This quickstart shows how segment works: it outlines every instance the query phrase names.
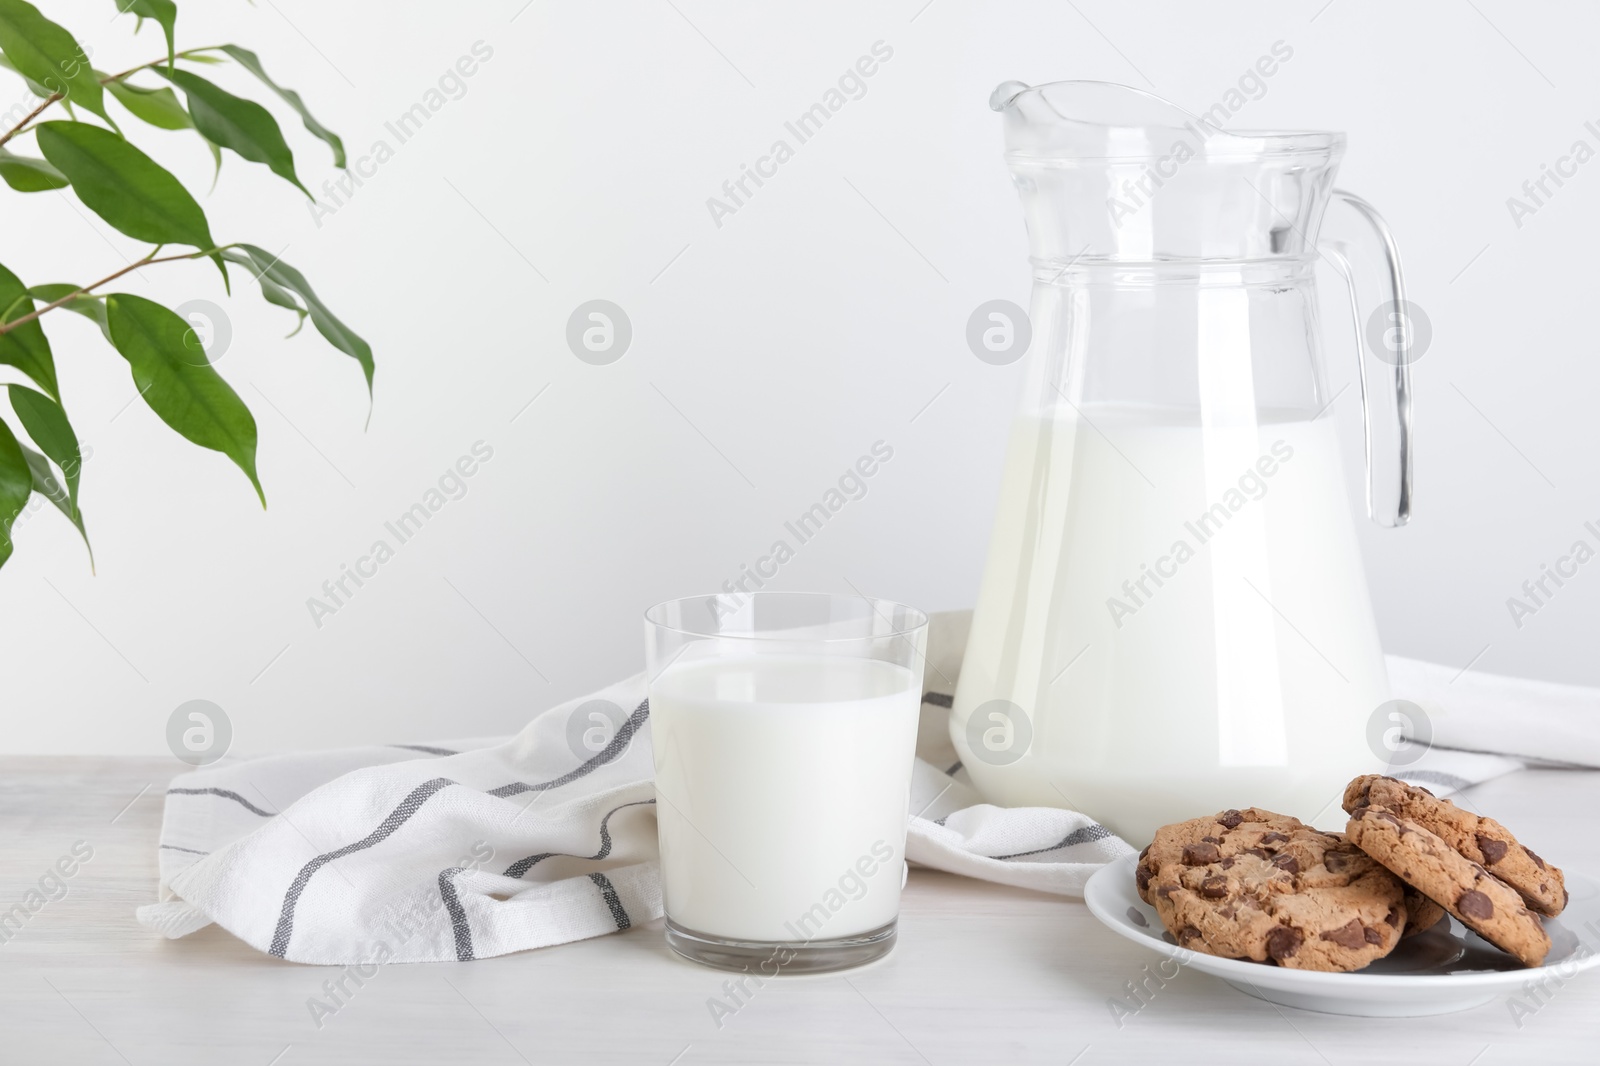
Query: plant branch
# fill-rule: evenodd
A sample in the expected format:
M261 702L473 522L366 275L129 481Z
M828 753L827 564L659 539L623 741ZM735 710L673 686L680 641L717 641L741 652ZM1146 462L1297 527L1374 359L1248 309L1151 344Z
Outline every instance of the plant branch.
M122 81L134 74L143 70L159 66L166 62L166 57L161 57L155 60L138 65L116 74L101 78L100 82L103 86ZM198 47L176 52L173 58L186 58L198 53L220 50L224 45Z
M149 265L180 260L189 260L209 256L232 245L225 245L215 248L188 253L157 257L159 247L144 257L90 284L75 290L21 317L0 324L0 335L4 335L13 329L37 319L44 314L80 297L89 295L91 291L134 271Z
M26 131L34 120L51 105L64 98L65 94L56 92L47 97L14 127L0 135L0 147L19 134ZM165 56L155 60L138 65L116 74L99 79L102 85L119 83L138 72L158 66L167 61ZM223 46L217 45L188 49L176 53L174 58L184 58L198 53L220 50Z
M51 105L62 98L62 93L54 93L47 97L31 112L27 115L14 127L0 136L0 147L4 146L8 141L21 132L36 118Z

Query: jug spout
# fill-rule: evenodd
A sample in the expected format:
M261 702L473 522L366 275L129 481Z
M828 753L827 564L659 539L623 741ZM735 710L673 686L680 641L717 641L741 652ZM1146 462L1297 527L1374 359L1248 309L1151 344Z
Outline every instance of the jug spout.
M1342 133L1309 131L1227 131L1153 94L1125 86L1099 81L1065 81L1036 86L1009 80L995 89L989 104L1004 117L1006 159L1022 199L1035 261L1044 265L1094 261L1243 260L1311 256L1344 145Z

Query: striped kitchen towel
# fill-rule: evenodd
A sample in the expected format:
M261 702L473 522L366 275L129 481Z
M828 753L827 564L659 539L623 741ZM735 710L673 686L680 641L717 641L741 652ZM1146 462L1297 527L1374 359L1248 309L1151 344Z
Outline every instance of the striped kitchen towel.
M645 678L641 675L541 713L514 737L372 747L218 762L175 779L167 791L159 851L161 901L138 909L141 923L174 938L216 923L261 951L296 962L327 964L474 959L587 938L649 922L662 914ZM927 680L905 855L911 862L995 882L1065 895L1079 895L1090 873L1135 849L1083 813L1053 808L1002 808L983 803L955 760L945 722L966 636L966 612L934 616L929 638ZM1442 793L1507 772L1552 752L1543 741L1510 742L1476 719L1516 701L1519 682L1465 675L1405 660L1390 660L1399 694L1413 688L1431 723L1433 749L1393 773ZM1556 691L1546 685L1533 694L1539 712L1560 720L1562 707L1600 705L1591 690ZM1467 748L1494 742L1504 754L1442 750L1450 742Z

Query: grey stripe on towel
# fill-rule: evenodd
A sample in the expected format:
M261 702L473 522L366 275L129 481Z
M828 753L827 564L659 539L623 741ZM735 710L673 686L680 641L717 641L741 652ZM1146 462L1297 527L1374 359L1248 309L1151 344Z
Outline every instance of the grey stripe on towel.
M1057 844L1050 847L1006 855L990 856L990 858L1003 861L1041 854L1080 844L1106 839L1114 835L1111 831L1098 824L1092 824L1074 831Z
M413 789L373 832L360 840L336 850L316 856L303 866L286 893L269 952L276 957L286 957L286 951L293 928L294 912L298 899L312 876L325 865L345 855L372 847L387 838L406 821L433 795L456 782L442 777L429 780Z
M611 912L618 930L625 930L631 927L631 920L623 907L613 884L604 874L596 872L589 874L589 878L601 891L603 898Z
M473 945L471 931L464 909L461 904L453 880L466 868L459 866L450 866L438 874L438 883L441 896L449 914L453 931L458 961L469 961L474 959Z
M553 852L540 853L522 858L508 866L503 875L515 878L522 878L531 867L548 858L560 856L565 857L595 860L605 859L609 854L613 845L608 826L611 817L621 810L631 807L646 805L654 805L656 801L652 799L624 804L612 809L603 817L600 827L600 846L595 854L584 856Z
M233 800L240 804L253 813L263 817L273 817L275 813L266 811L256 806L240 794L231 790L216 788L168 788L167 795L213 795Z
M505 798L527 792L540 792L562 786L587 775L599 767L616 759L624 753L635 734L648 717L649 702L647 698L621 726L605 748L572 771L552 780L532 785L521 782L515 782L487 791L489 795Z

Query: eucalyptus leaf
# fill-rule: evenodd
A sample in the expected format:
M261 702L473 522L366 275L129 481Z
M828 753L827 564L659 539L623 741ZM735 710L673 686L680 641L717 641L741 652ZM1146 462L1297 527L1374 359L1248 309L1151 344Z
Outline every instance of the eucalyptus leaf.
M88 537L82 514L75 507L68 492L56 477L47 457L18 442L33 477L33 490L43 496L57 508L79 532L89 553L91 573L94 569L93 549Z
M195 359L186 339L192 331L190 323L164 306L134 294L116 293L105 298L111 341L132 367L133 380L145 402L164 422L191 442L227 455L247 475L265 507L265 497L256 472L257 427L254 418L240 398L205 359Z
M346 153L340 137L321 124L310 112L297 92L279 85L267 75L258 57L254 52L235 45L223 45L222 50L266 85L291 106L300 116L306 129L332 148L335 166L342 168L346 167Z
M52 121L36 126L37 143L47 160L65 175L83 203L116 229L133 238L157 244L183 244L206 250L214 246L204 212L176 177L122 137L88 124Z
M32 441L60 468L65 478L73 514L77 513L79 480L82 461L79 442L63 408L49 397L19 384L12 384L7 388L12 407Z
M177 12L174 0L116 0L119 12L126 13L131 12L140 17L153 19L162 26L168 49L169 69L175 61L174 43L175 39L174 29Z
M70 32L41 14L37 8L23 0L0 0L0 49L19 72L52 94L59 93L70 102L81 106L111 122L105 110L102 87L82 48Z
M166 87L148 88L132 85L125 81L109 81L106 86L115 98L134 116L151 125L165 130L179 130L193 128L194 123L172 89Z
M0 364L14 366L53 397L60 397L51 349L38 318L0 334ZM0 319L11 321L34 311L33 300L19 278L0 264Z
M189 112L196 127L207 140L232 151L250 161L261 163L311 196L295 173L292 154L274 117L261 105L230 93L211 82L187 70L170 70L163 74L186 92Z
M222 254L231 261L249 266L263 288L264 297L276 305L287 306L276 297L291 292L299 296L319 333L335 347L358 361L362 368L371 398L374 368L370 345L341 322L319 298L301 273L264 249L249 244L239 244ZM268 281L286 293L269 292Z
M33 490L33 475L21 446L5 420L0 420L0 567L9 558L13 550L11 531L15 521L24 509Z
M60 305L60 309L74 312L87 318L96 323L109 341L109 331L103 298L88 293L75 297ZM49 304L81 290L81 286L64 283L52 283L29 287L27 294Z
M21 192L49 191L66 187L69 183L63 175L46 161L17 155L0 146L0 177L14 190Z

